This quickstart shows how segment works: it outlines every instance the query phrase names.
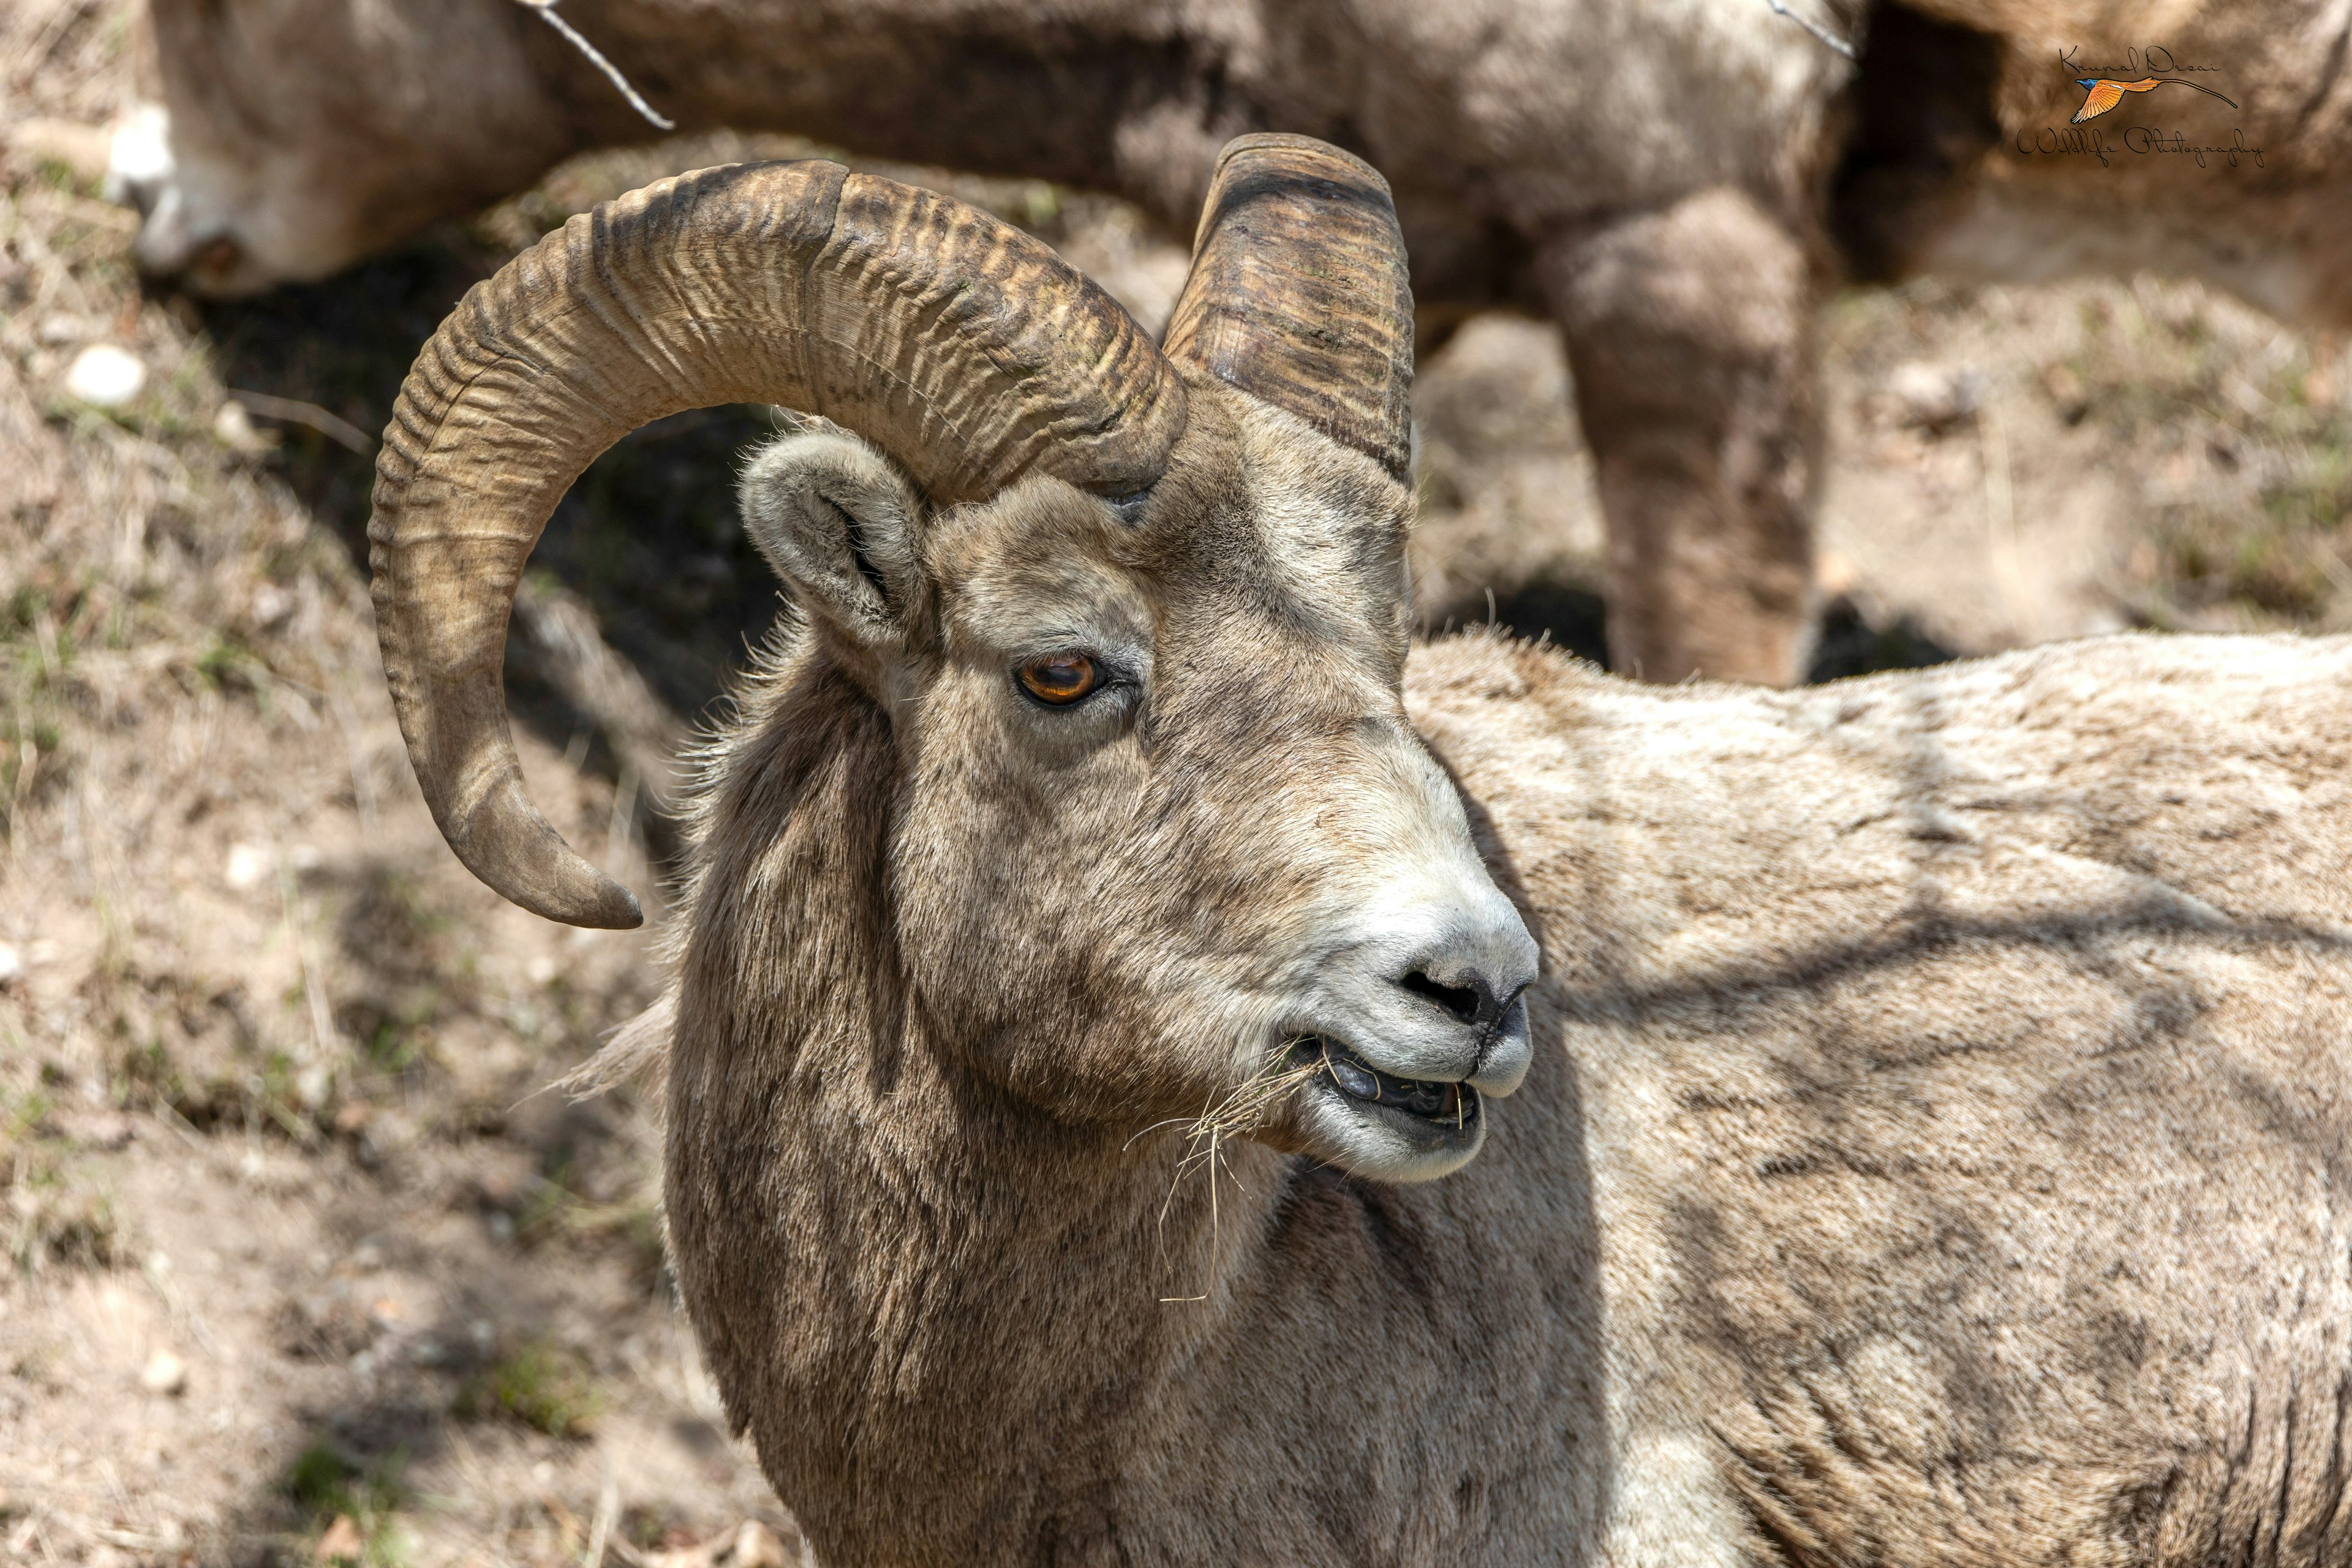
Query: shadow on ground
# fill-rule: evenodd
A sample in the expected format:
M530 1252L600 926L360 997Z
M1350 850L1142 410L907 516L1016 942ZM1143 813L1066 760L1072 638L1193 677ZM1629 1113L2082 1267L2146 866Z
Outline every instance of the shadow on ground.
M745 405L689 411L634 432L592 465L556 510L530 563L587 602L607 639L675 710L693 716L720 692L727 672L740 665L747 642L763 634L778 602L774 581L742 532L734 513L733 482L741 450L771 432L768 410ZM505 256L449 229L322 284L284 289L260 300L210 304L203 310L224 386L316 405L373 437L382 430L415 354L471 284L490 275ZM374 459L289 420L276 463L293 491L364 566ZM564 745L571 728L530 680L530 660L517 658L519 710Z
M1908 614L1875 625L1849 599L1841 596L1824 607L1819 642L1805 679L1811 684L1885 671L1922 668L1948 661L1960 656L1927 635ZM1493 622L1524 638L1543 639L1604 668L1608 666L1605 605L1599 595L1585 587L1539 582L1494 601Z
M1960 656L1927 635L1907 613L1881 625L1873 625L1851 600L1840 596L1823 609L1818 644L1806 679L1810 684L1885 671L1923 668L1953 660Z

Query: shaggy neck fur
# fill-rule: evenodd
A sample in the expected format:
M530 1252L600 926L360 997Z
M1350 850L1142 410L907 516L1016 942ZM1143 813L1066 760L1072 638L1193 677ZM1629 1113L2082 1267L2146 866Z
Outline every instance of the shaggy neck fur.
M713 768L698 828L704 857L689 896L669 1091L668 1209L684 1298L740 1428L753 1436L768 1476L828 1563L1244 1561L1265 1550L1271 1505L1289 1561L1340 1563L1493 1561L1521 1552L1599 1482L1591 1234L1572 1086L1557 1048L1497 1116L1497 1136L1469 1171L1428 1187L1374 1187L1249 1142L1229 1144L1213 1205L1205 1170L1180 1179L1185 1130L1061 1123L1012 1100L977 1068L973 1043L945 1037L903 977L885 862L901 763L887 721L815 633L789 631ZM1571 1239L1553 1256L1528 1256L1534 1235Z

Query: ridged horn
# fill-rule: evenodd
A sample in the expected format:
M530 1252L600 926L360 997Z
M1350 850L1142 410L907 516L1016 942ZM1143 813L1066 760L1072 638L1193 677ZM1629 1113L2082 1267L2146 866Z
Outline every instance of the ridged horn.
M667 180L576 217L470 292L425 346L405 381L383 438L369 531L373 595L385 673L413 764L438 826L458 858L489 887L527 910L578 926L632 927L642 920L635 897L574 853L527 797L508 722L500 677L507 622L524 563L555 505L588 462L633 428L687 408L740 402L779 403L828 418L875 441L941 504L984 498L1033 469L1105 493L1132 493L1159 479L1186 420L1182 384L1123 309L1040 243L957 201L819 162L712 168Z
M1296 135L1257 134L1234 139L1220 153L1196 235L1191 272L1165 336L1166 353L1175 363L1206 372L1299 417L1334 439L1379 461L1402 482L1409 466L1412 310L1405 250L1387 182L1364 161L1318 140Z

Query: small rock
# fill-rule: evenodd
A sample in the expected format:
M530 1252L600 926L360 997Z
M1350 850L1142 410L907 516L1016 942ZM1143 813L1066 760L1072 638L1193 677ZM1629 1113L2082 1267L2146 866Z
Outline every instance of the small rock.
M332 1063L318 1062L300 1068L295 1075L294 1089L296 1099L304 1110L314 1113L324 1108L332 1095L335 1080L335 1070Z
M26 968L25 958L19 949L13 943L0 942L0 986L7 985L22 977Z
M1900 421L1937 434L1975 416L1983 400L1985 386L1983 374L1971 365L1942 365L1911 360L1896 366L1888 376L1884 388Z
M254 425L248 412L241 403L230 400L224 403L213 420L212 434L220 445L241 454L257 455L271 450L278 444L276 433L264 431Z
M254 590L250 604L250 613L255 623L264 628L274 628L290 618L296 607L295 596L286 589L275 584L264 582Z
M273 857L266 847L247 843L232 845L224 874L230 887L239 890L248 889L257 885L269 872Z
M35 333L38 342L49 347L68 347L83 342L98 334L98 329L87 319L66 312L52 312L41 321Z
M94 408L111 410L128 406L143 389L149 372L140 358L115 345L95 344L82 350L69 364L62 385L67 395Z
M187 1369L184 1361L169 1350L159 1348L152 1353L140 1375L141 1385L150 1394L166 1396L177 1396L184 1392L187 1381Z
M733 1542L731 1558L732 1568L793 1568L792 1560L787 1554L782 1542L774 1532L756 1520L747 1520L740 1525Z
M107 201L139 206L142 211L150 206L176 167L170 142L168 113L161 104L141 103L118 119L109 141L100 193Z
M373 1106L362 1100L352 1100L341 1104L334 1113L333 1124L336 1133L346 1136L356 1136L367 1128L374 1113Z
M320 1563L357 1563L362 1560L365 1551L365 1542L355 1521L350 1515L338 1514L322 1535L314 1552L314 1560Z
M559 972L557 964L553 959L542 954L532 958L526 963L526 976L532 984L543 987L552 983Z

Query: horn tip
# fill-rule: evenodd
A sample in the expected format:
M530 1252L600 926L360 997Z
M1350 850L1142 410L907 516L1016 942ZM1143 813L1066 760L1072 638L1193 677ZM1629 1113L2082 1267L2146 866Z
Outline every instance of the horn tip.
M530 803L510 750L492 762L498 776L469 810L436 815L448 843L462 863L490 889L523 909L554 921L591 929L633 929L643 925L643 912L634 893L574 851Z
M594 900L585 907L556 914L552 917L566 923L591 929L615 930L637 929L644 924L644 915L638 900L628 889L607 878L596 890Z
M1343 148L1314 137L1287 132L1254 132L1232 138L1220 150L1212 177L1213 185L1228 163L1238 158L1266 153L1293 153L1314 161L1331 163L1352 174L1385 197L1391 192L1385 176L1366 160Z
M599 930L630 930L643 926L644 917L639 900L627 888L582 861L563 868L574 874L551 879L554 886L521 887L491 883L492 888L526 910L551 921L576 927Z

